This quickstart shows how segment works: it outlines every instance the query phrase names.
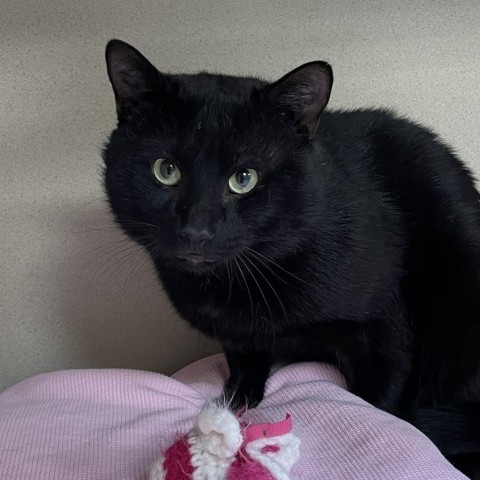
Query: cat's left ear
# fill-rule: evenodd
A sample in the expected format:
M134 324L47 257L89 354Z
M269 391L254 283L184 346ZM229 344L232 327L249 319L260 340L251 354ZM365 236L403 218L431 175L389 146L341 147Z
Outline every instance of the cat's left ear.
M325 108L328 102L333 82L333 74L332 69L328 63L321 61L316 61L302 65L289 73L276 82L267 87L267 94L271 102L278 108L285 112L292 114L295 125L300 132L308 134L309 138L313 138L319 122L321 114Z

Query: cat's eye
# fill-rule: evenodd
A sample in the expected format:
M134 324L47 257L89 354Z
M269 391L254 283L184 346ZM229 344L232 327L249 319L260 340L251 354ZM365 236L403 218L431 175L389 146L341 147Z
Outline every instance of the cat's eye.
M164 158L160 158L155 161L153 165L153 172L157 180L163 184L169 186L173 186L178 184L180 180L181 176L180 170L178 168L173 162L169 160Z
M239 171L230 177L229 182L229 188L231 192L238 194L244 194L250 192L254 188L258 181L258 176L257 172L253 169L247 169L247 168Z

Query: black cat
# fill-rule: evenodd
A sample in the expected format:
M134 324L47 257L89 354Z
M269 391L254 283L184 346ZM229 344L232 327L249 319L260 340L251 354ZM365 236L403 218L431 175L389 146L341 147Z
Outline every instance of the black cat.
M116 39L107 45L108 71L117 103L118 125L104 151L106 191L116 220L128 235L150 252L162 284L181 315L199 330L223 343L231 374L225 391L240 405L246 402L251 406L260 402L272 362L321 361L334 363L346 377L350 390L373 404L406 419L424 431L456 465L474 478L480 478L480 196L466 167L430 130L382 110L325 112L333 80L331 66L321 61L306 63L272 84L258 79L201 73L194 75L169 75L158 72L136 49Z

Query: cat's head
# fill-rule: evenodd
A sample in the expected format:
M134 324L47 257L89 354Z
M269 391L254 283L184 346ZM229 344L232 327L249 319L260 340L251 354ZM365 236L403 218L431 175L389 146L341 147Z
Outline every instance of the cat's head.
M271 257L292 253L299 248L313 216L318 215L318 201L321 185L312 183L317 166L314 152L318 147L313 140L320 116L328 101L333 80L331 68L324 62L312 62L301 66L272 84L256 79L202 73L195 75L168 75L160 72L134 48L121 41L113 40L107 46L106 55L108 71L116 99L118 124L104 150L106 191L116 220L129 235L144 246L162 264L199 272L217 267L249 250Z

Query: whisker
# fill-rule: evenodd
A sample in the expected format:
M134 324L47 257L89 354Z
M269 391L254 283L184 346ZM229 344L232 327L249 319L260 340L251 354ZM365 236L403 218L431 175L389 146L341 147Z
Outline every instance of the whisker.
M124 296L126 296L127 290L127 289L138 273L142 271L150 259L148 255L145 255L145 257L142 262L135 263L132 269L125 279L123 291L124 292Z
M115 224L110 224L112 225L104 225L100 227L87 227L81 230L77 230L72 233L82 234L100 231L115 231L119 232L120 230L119 226Z
M270 316L271 320L273 320L273 316L269 305L266 297L259 283L251 270L243 259L243 254L241 254L238 258L243 264L246 268L252 277L258 288L264 300Z
M285 318L286 319L288 320L288 317L287 312L284 305L277 292L271 283L267 278L255 264L246 254L242 257L249 262L256 270L262 277L269 286L272 291L276 297L279 303L283 310Z
M250 301L251 307L252 319L253 321L254 315L254 309L253 302L250 290L244 274L238 262L237 258L234 258L236 264L243 279L243 281L245 285L246 286Z
M161 228L157 225L146 222L135 221L129 220L125 220L127 221L121 221L122 225L129 226L142 227L140 226L149 227L158 230Z
M106 260L101 264L94 274L94 279L98 275L102 276L113 266L109 264L105 270L103 269L107 264L113 260L117 260L118 256L125 254L125 256L129 256L132 250L135 252L139 251L139 246L136 244L132 244L127 247L108 256ZM120 260L125 259L125 257L121 257Z
M271 268L269 266L258 254L257 252L251 249L245 249L248 250L244 253L247 253L253 256L260 264L266 268L280 281L285 285L290 285L285 279L281 277Z
M88 255L104 248L107 248L116 246L120 244L131 244L132 242L133 241L128 238L122 238L120 239L111 241L102 245L98 246L91 250L89 250L80 254L76 255L76 257L82 257ZM147 238L149 237L145 237L145 239Z
M227 260L226 264L227 276L228 276L229 292L226 304L229 305L231 297L232 291L232 278L230 270L230 260Z
M128 253L117 261L110 265L103 271L101 275L104 276L110 271L107 278L111 279L115 273L125 265L128 261L130 258L134 257L140 253L140 249L134 249L134 250Z
M111 256L115 256L114 252L122 248L127 245L134 245L140 247L140 246L134 243L130 239L126 238L124 239L120 239L116 241L113 241L95 248L91 250L75 256L74 258L77 258L87 257L87 259L84 265L87 265L95 261L99 257L103 255L114 254ZM146 240L152 237L149 237L146 236L142 239ZM89 259L87 256L91 256Z
M72 214L76 214L79 213L80 210L87 207L96 202L101 201L105 202L108 200L108 196L104 194L104 195L89 201L85 203L80 205L73 210Z
M248 247L244 249L255 253L263 258L274 266L278 268L287 274L301 282L312 287L316 288L318 287L312 284L293 274L281 266L277 263L265 256L259 253L259 252Z
M87 255L93 254L89 258L87 257L84 263L85 266L89 265L96 262L103 257L112 258L118 253L119 253L127 246L131 246L131 242L121 242L114 245L110 245L102 246L98 248L93 251L83 255L80 255L79 258L85 257Z

